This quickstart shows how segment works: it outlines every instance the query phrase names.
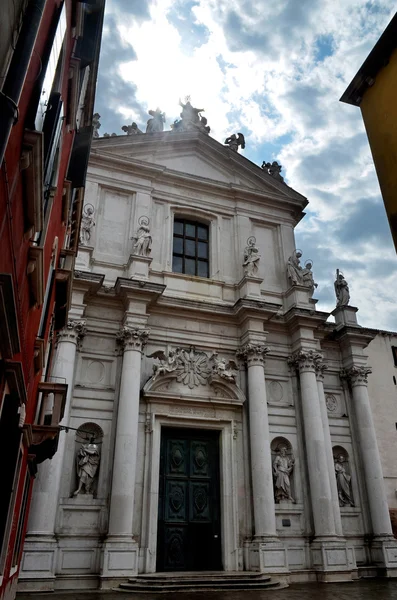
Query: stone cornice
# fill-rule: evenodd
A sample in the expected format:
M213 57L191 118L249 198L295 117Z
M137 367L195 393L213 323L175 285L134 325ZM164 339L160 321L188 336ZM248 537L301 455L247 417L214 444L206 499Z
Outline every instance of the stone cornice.
M167 285L150 282L152 281L142 280L130 279L118 277L114 286L116 294L137 294L141 296L145 295L153 299L158 297L163 294L163 293Z
M358 326L343 326L339 328L334 327L333 330L328 333L327 338L334 341L343 342L354 341L365 347L375 338L379 331L373 329L365 328Z
M84 285L90 293L96 293L102 287L105 276L104 274L101 274L83 271L78 270L74 270L73 275L73 287L77 288Z

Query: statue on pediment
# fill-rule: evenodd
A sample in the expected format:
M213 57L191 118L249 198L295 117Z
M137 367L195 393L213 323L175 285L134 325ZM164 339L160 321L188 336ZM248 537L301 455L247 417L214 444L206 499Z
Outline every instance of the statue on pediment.
M207 134L210 132L210 128L207 124L207 119L200 114L205 110L193 107L190 101L190 96L186 96L184 104L180 99L179 104L182 108L180 115L180 120L176 120L171 127L172 131L179 132L197 130Z
M156 133L164 131L165 115L158 107L156 110L149 110L147 114L150 114L152 118L147 121L146 133Z
M121 127L122 131L124 131L127 135L128 136L132 135L143 134L144 133L140 130L135 122L131 122L133 123L130 125L125 125Z
M229 148L235 152L238 152L239 146L242 149L246 148L245 147L245 138L243 134L241 133L236 134L233 134L227 138L226 139L224 143L224 144L229 146Z
M284 182L284 178L281 176L281 172L282 166L277 161L273 161L272 163L264 161L263 160L262 166L261 168L265 171L271 176L275 179L281 182Z
M177 359L180 348L174 349L176 350L170 349L167 354L162 350L157 351L148 356L148 358L153 358L159 360L159 364L153 364L153 381L159 376L168 374L176 370L177 366Z

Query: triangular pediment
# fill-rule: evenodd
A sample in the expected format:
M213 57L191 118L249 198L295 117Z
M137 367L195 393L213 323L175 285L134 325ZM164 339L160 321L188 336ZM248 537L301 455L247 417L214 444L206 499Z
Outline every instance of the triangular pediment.
M195 177L241 188L297 200L304 206L306 202L305 198L287 185L274 179L255 164L243 156L230 150L209 136L198 132L188 132L182 133L164 132L160 134L148 134L102 138L93 141L93 154L111 155L152 166L163 167L171 172L183 173Z

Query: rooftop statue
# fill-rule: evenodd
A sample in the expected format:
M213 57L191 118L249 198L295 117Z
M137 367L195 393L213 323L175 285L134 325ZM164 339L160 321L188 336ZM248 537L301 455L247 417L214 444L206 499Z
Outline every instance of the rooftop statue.
M198 130L208 134L210 132L210 128L207 124L207 119L199 114L205 110L193 107L190 101L190 96L186 96L184 104L180 99L179 104L182 108L180 115L180 120L176 120L171 127L174 132Z
M104 133L103 137L105 138L116 137L117 137L117 134L115 133L110 134L108 133Z
M284 178L281 176L281 172L282 166L277 161L273 161L272 163L264 161L263 161L262 165L262 169L268 173L268 174L274 178L279 181L284 182Z
M348 306L350 299L349 287L347 282L345 279L343 274L339 272L339 269L337 269L336 274L336 279L334 283L335 292L337 300L337 307Z
M146 133L153 133L162 132L164 129L165 117L165 113L161 112L161 111L158 107L155 111L151 110L147 112L153 117L147 121Z
M101 117L99 113L95 113L93 116L92 120L93 132L93 138L99 138L99 131L98 131L101 126L99 120Z
M130 125L125 125L121 127L122 131L124 131L127 135L127 136L131 135L142 134L144 133L140 130L135 122L131 122L133 123Z
M237 137L236 134L233 134L225 140L224 144L229 146L230 149L236 152L238 152L239 145L243 150L245 147L245 139L243 134L239 132Z

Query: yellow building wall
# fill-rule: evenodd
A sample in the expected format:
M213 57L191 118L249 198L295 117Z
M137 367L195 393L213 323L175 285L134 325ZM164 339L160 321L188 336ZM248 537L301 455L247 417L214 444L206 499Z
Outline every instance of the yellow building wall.
M378 72L374 85L366 90L360 105L378 177L383 198L391 229L395 246L397 251L397 48L391 56L388 64Z

